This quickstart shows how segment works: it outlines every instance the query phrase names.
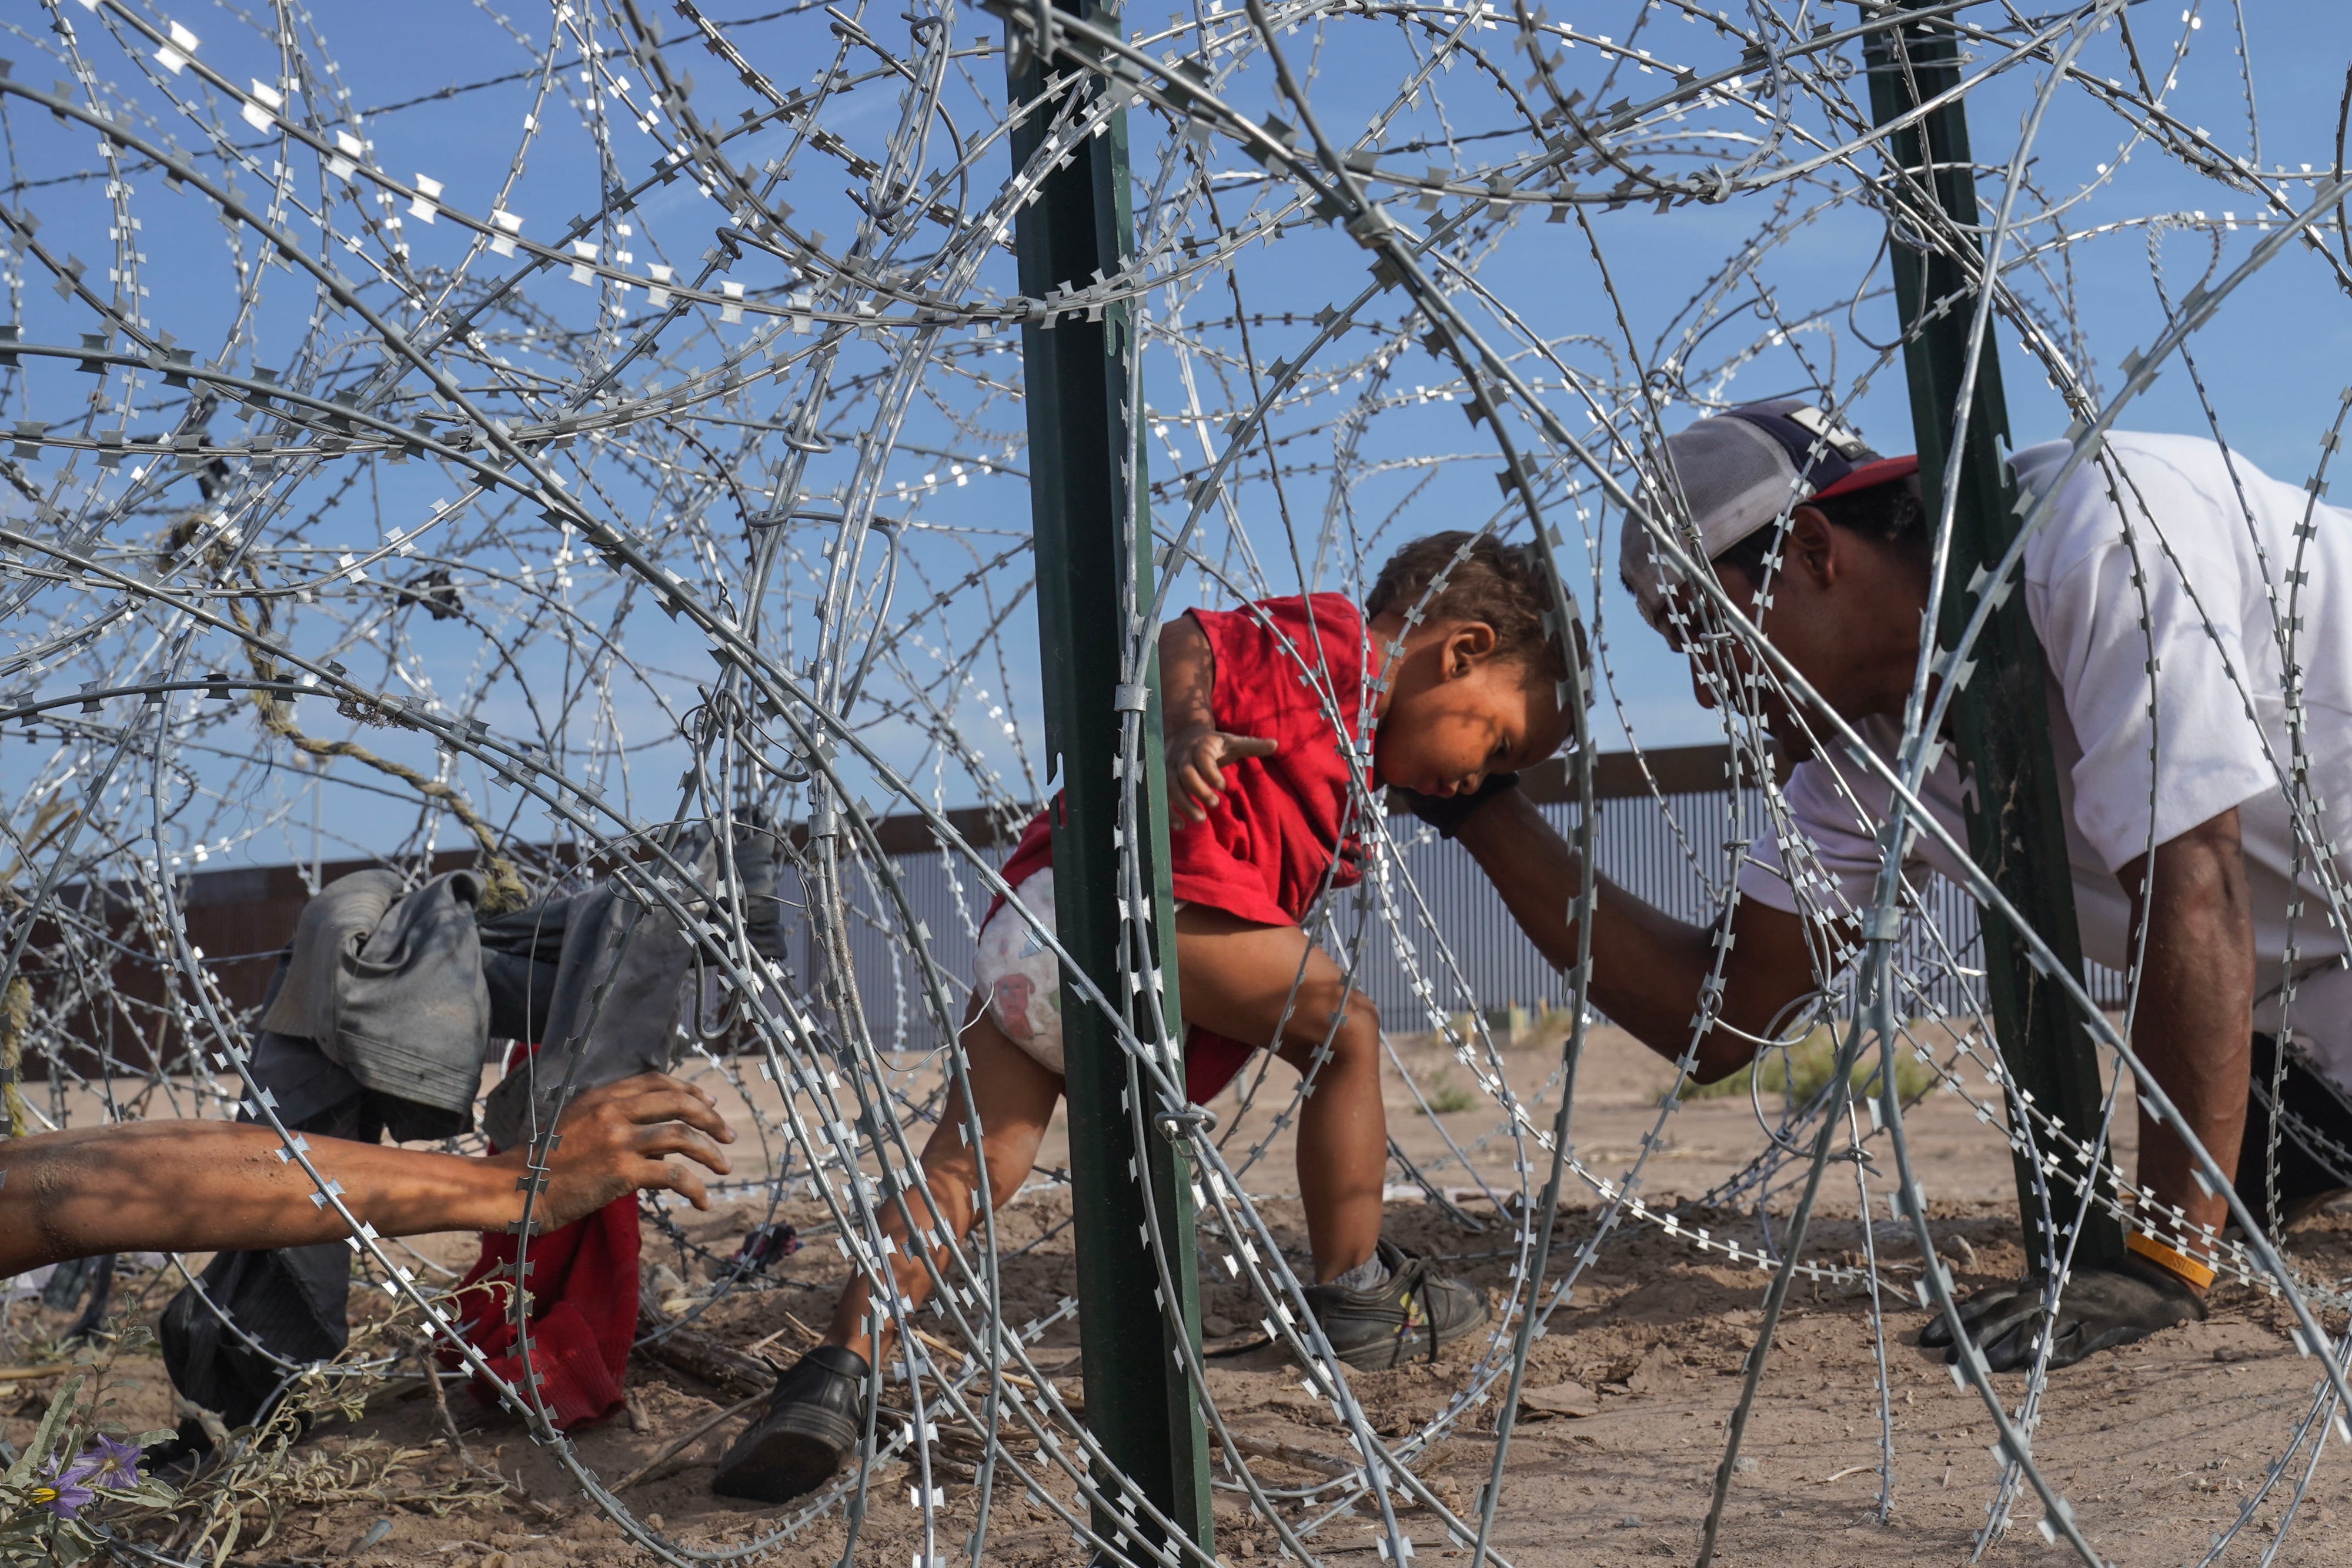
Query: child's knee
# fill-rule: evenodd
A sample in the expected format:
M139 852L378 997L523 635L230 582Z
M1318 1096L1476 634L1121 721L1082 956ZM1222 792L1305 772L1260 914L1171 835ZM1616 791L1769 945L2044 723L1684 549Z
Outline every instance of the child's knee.
M1352 1061L1378 1058L1382 1027L1377 1007L1370 997L1350 988L1347 989L1331 1014L1332 1033L1330 1044L1335 1055Z
M1294 1025L1292 1040L1287 1042L1282 1055L1303 1071L1370 1068L1376 1071L1381 1047L1381 1022L1377 1008L1369 997L1349 988L1317 1013L1303 1016L1300 1022L1312 1019L1313 1034Z

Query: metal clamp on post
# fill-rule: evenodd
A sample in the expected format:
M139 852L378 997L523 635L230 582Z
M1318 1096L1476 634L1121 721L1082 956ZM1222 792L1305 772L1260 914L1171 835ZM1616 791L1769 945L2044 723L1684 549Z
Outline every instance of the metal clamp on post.
M1198 1104L1179 1112L1164 1112L1155 1115L1155 1124L1162 1137L1181 1150L1183 1139L1189 1134L1195 1133L1204 1135L1214 1132L1219 1124L1214 1113Z

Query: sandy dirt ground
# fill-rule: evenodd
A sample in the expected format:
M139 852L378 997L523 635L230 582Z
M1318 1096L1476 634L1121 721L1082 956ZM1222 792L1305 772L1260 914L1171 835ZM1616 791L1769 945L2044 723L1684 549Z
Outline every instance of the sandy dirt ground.
M1565 1568L1696 1557L1714 1470L1766 1281L1644 1227L1616 1237L1531 1357L1530 1388L1576 1382L1593 1392L1594 1414L1527 1421L1513 1440L1494 1546L1519 1568ZM1887 1518L1878 1518L1879 1406L1867 1302L1859 1290L1799 1285L1779 1335L1727 1516L1717 1560L1732 1568L1964 1563L1993 1486L1987 1411L1914 1344L1923 1314L1897 1308L1885 1320L1895 1467ZM2124 1565L2194 1563L2261 1484L2308 1404L2316 1368L2295 1354L2283 1311L2258 1291L2218 1288L2210 1319L2054 1375L2035 1450L2106 1561ZM449 1400L468 1453L519 1483L504 1500L440 1513L426 1494L460 1469L424 1392L380 1396L357 1419L321 1422L296 1452L376 1464L406 1454L374 1494L304 1504L231 1560L242 1563L433 1563L503 1568L646 1562L513 1419L452 1386ZM2006 1147L1952 1095L1936 1095L1906 1119L1945 1253L1968 1289L2014 1276L2021 1261ZM740 1393L641 1356L631 1366L632 1409L573 1434L577 1454L610 1484L640 1470L740 1398ZM698 1320L716 1340L788 1361L826 1313L846 1266L822 1242L777 1265L762 1290L735 1292ZM710 1495L712 1464L739 1422L728 1420L628 1489L623 1500L678 1543L705 1550L750 1540L776 1515ZM1654 1124L1666 1071L1620 1033L1602 1030L1591 1043L1579 1098L1576 1145L1596 1166L1622 1168ZM1347 1448L1332 1416L1268 1351L1218 1359L1211 1390L1242 1437L1329 1454ZM1691 1103L1675 1113L1643 1192L1659 1205L1700 1196L1749 1158L1763 1138L1748 1101ZM2343 1456L2332 1443L2286 1542L2274 1540L2284 1490L2265 1500L2228 1561L2321 1565L2352 1562L2352 1493ZM1047 1310L1072 1288L1066 1187L1024 1192L1006 1210L1005 1311L1016 1323ZM1386 1435L1411 1432L1458 1387L1477 1350L1462 1345L1429 1365L1351 1376L1367 1413ZM1466 1228L1435 1205L1396 1201L1388 1230L1500 1295L1507 1228ZM1079 1561L1067 1530L1019 1496L1017 1481L992 1509L986 1560L1016 1566ZM877 1469L856 1560L902 1564L921 1546L905 1466ZM1495 1440L1475 1422L1437 1445L1419 1470L1448 1506L1470 1510L1491 1464ZM113 1369L121 1425L168 1425L170 1391L153 1360L125 1355ZM2352 1273L2352 1215L2327 1214L2293 1237L2298 1266L2332 1285ZM1287 1147L1277 1142L1248 1177L1280 1239L1304 1252ZM1851 1179L1830 1184L1811 1253L1854 1261L1864 1242ZM1229 1561L1271 1560L1273 1531L1221 1491L1218 1550ZM1320 1530L1316 1550L1338 1563L1380 1563L1369 1506ZM1409 1156L1435 1161L1446 1146L1398 1078L1391 1085L1392 1126ZM680 1218L704 1246L729 1252L758 1214L746 1203ZM2040 1537L2030 1502L1988 1562L2072 1561ZM1077 1401L1076 1328L1066 1321L1048 1332L1034 1358ZM1240 1344L1260 1312L1239 1290L1211 1283L1204 1315ZM829 1563L842 1553L845 1526L835 1518L780 1546L777 1562ZM953 1560L973 1521L972 1488L950 1480L935 1549ZM1879 1201L1875 1238L1893 1282L1916 1278L1916 1252ZM1431 1512L1404 1513L1421 1562L1467 1558ZM1557 1039L1544 1036L1508 1052L1515 1084L1538 1084L1557 1062ZM54 1333L66 1318L18 1302L11 1352ZM8 1437L21 1441L48 1385L5 1391ZM1555 1257L1563 1264L1593 1223L1589 1192L1564 1216ZM1465 1145L1496 1124L1492 1103L1440 1118ZM151 1322L169 1289L161 1280L124 1291L121 1308ZM1268 1484L1300 1486L1320 1478L1284 1458L1255 1461ZM421 1242L420 1250L454 1268L471 1260L470 1238ZM1693 1221L1753 1240L1755 1218L1702 1211ZM1406 1050L1425 1093L1444 1080L1426 1046ZM1486 1177L1502 1181L1513 1154L1496 1139L1479 1155ZM676 1267L679 1254L648 1227L645 1265ZM364 1286L352 1295L355 1318L380 1319L386 1298ZM803 1199L783 1217L814 1230L824 1213ZM1441 1182L1474 1186L1457 1166Z

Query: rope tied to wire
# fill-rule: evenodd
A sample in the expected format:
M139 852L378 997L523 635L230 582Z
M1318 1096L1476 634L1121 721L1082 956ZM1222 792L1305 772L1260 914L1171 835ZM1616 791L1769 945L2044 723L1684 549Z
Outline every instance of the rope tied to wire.
M0 996L0 1106L5 1108L7 1137L26 1136L27 1113L21 1088L21 1072L24 1047L31 1019L32 993L28 980L20 975L11 979Z
M499 837L458 789L350 740L322 740L304 732L294 720L294 702L278 693L257 685L247 694L264 729L285 739L302 754L318 758L347 758L405 783L425 798L440 803L473 836L481 852L485 888L478 908L483 915L495 915L525 907L530 895L512 861L500 852ZM257 683L276 683L284 675L265 638L268 629L266 608L257 622L237 601L230 601L230 613L240 630L249 633L243 646ZM338 704L338 712L361 723L380 727L413 727L380 706L347 698Z

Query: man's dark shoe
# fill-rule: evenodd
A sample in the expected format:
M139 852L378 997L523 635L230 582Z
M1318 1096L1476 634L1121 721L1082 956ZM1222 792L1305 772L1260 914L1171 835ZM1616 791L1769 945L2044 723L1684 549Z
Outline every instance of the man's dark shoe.
M1387 1281L1369 1290L1350 1290L1332 1283L1307 1288L1304 1298L1335 1354L1349 1366L1360 1370L1386 1369L1421 1359L1434 1360L1438 1348L1472 1333L1489 1319L1486 1294L1472 1284L1437 1275L1428 1261L1382 1239L1376 1251L1390 1271Z
M2291 1230L2320 1214L2331 1205L2352 1195L2352 1187L2337 1186L2302 1193L2281 1202L2281 1225L2283 1229Z
M2130 1343L2179 1323L2206 1321L2208 1309L2201 1296L2179 1276L2139 1257L2127 1255L2110 1267L2077 1267L2062 1292L2048 1361L2050 1369L2065 1368L2101 1350ZM1959 1305L1960 1326L1983 1353L1989 1371L2000 1373L2025 1370L2035 1362L2045 1323L2042 1310L2043 1277L2034 1276L2015 1284L1988 1287ZM1960 1360L1948 1321L1938 1312L1925 1324L1918 1340L1923 1348L1943 1351L1948 1364Z
M844 1458L856 1448L865 1431L865 1397L870 1369L865 1358L847 1349L820 1344L780 1375L765 1409L730 1448L711 1485L715 1494L778 1505L813 1491L833 1477Z

